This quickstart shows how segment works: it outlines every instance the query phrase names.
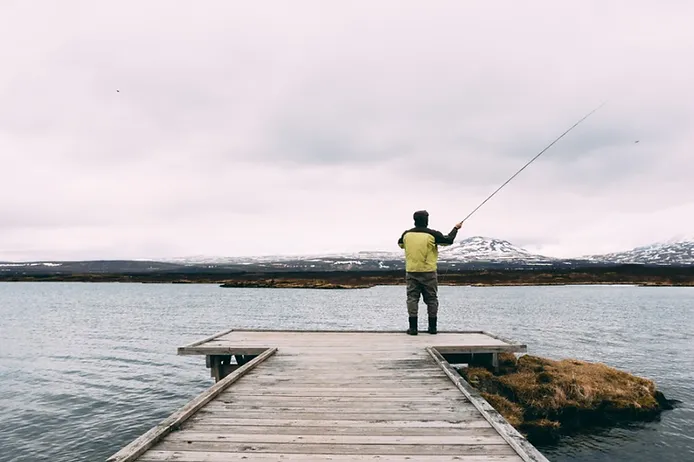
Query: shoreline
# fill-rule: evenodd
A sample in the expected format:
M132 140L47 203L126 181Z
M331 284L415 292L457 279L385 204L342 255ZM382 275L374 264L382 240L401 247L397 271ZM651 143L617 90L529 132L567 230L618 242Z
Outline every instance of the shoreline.
M121 272L117 273L95 272L79 273L54 271L37 273L0 272L0 282L104 282L178 284L218 284L226 288L277 288L332 289L338 290L371 288L377 286L406 284L404 270L362 271L231 271L227 270L207 271L191 270L184 271ZM555 269L489 269L446 271L439 271L439 286L498 287L596 285L655 287L694 287L694 267L645 267L625 265L614 267Z

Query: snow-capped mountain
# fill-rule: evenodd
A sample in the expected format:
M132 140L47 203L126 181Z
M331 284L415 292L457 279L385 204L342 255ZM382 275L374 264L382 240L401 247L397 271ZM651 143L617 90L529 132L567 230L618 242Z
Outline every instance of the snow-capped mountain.
M624 264L628 263L658 265L689 265L694 264L694 239L680 238L645 246L638 247L628 251L612 253L587 257L590 261L598 261L604 263L619 263Z
M404 252L395 245L393 251L375 251L295 256L219 257L196 256L170 259L140 260L48 261L20 262L0 262L0 277L15 274L49 273L54 274L81 274L175 272L202 273L273 271L287 272L326 271L381 271L385 270L400 271L404 269ZM475 236L457 242L450 246L444 246L439 249L439 268L472 269L503 268L524 269L541 267L574 268L626 264L685 266L694 267L694 237L677 239L636 248L628 251L570 259L562 259L534 254L505 240L479 236Z
M349 253L301 256L289 256L273 257L269 256L232 258L224 257L189 257L166 260L172 263L192 265L227 265L256 266L291 269L357 269L366 270L389 269L401 269L404 265L404 251L368 251ZM442 264L464 264L473 263L533 265L550 263L557 260L552 258L534 254L503 240L480 236L475 236L457 242L450 246L440 246L439 259Z
M551 262L557 259L531 253L524 249L514 245L507 241L498 239L480 236L474 236L455 243L449 247L442 247L439 253L439 260L444 261L477 262L524 262L528 263L547 262Z

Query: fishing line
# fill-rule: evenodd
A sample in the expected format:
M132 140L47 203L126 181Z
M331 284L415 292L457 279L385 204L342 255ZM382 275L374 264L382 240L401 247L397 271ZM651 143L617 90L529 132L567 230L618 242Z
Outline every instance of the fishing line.
M605 105L606 101L585 115L575 123L543 149L513 175L500 186L465 217L460 223L463 223L467 220L485 204L518 175L538 158L577 126ZM450 262L444 272L444 276L448 271L450 266Z
M528 162L481 203L460 222L463 223L467 220L478 210L512 180L545 152L587 118L604 106L607 102L604 102L584 116L547 146Z

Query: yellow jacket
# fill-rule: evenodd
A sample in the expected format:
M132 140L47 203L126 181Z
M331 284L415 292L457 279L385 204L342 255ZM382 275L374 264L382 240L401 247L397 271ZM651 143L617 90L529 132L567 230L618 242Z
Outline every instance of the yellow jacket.
M437 270L438 251L438 245L451 245L456 237L458 229L454 227L448 235L443 235L441 232L424 227L416 227L404 232L398 241L398 245L405 250L406 272L434 272Z

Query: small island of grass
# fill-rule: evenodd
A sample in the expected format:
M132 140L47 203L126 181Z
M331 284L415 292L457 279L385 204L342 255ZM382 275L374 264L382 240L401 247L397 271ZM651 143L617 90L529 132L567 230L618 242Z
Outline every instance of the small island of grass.
M527 355L517 358L512 354L499 354L499 372L494 373L484 368L475 367L459 369L461 374L512 425L533 443L545 443L555 441L562 435L597 427L603 427L626 421L647 421L656 418L663 410L672 409L672 402L666 399L651 380L644 379L599 363L592 363L569 359L558 361Z

